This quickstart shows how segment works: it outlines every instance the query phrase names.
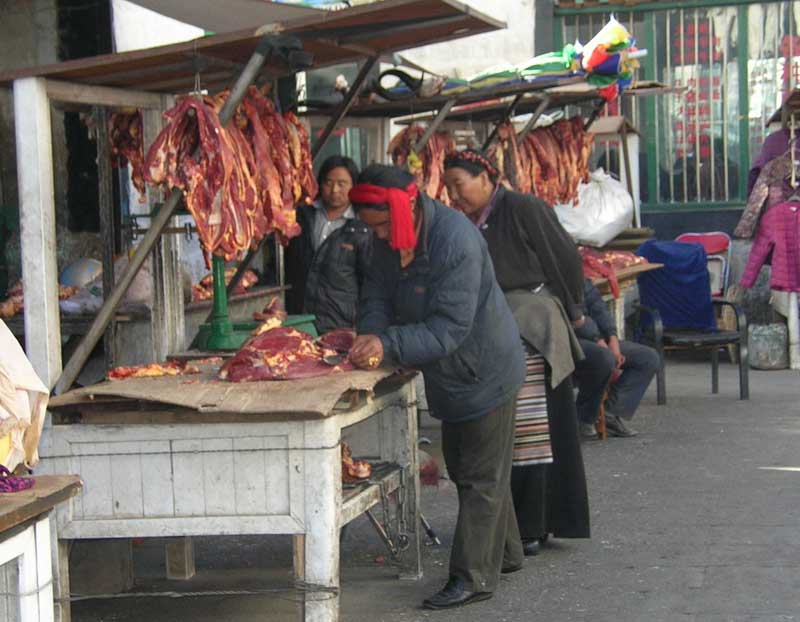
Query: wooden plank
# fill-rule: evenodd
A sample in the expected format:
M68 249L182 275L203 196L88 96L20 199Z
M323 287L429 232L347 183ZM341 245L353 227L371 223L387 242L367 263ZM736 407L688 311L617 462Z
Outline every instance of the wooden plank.
M106 450L102 455L81 455L79 473L91 474L87 478L82 496L84 518L103 518L113 516L112 488L111 457Z
M175 580L187 580L193 577L196 573L193 541L191 537L182 537L178 538L171 538L165 543L166 565L166 574L168 579Z
M71 521L60 530L60 537L68 539L83 539L130 538L132 533L144 538L181 537L189 534L193 536L256 535L278 534L289 535L303 532L305 528L295 517L282 515L272 516L232 516L219 517L187 516L160 520L154 519L122 519Z
M37 516L48 512L58 504L64 502L77 494L81 488L82 484L80 478L75 475L43 475L35 477L36 482L33 488L10 495L1 495L0 500L0 534Z
M114 253L115 247L113 186L111 164L111 149L108 125L110 116L104 108L94 107L93 114L95 123L98 179L98 202L100 226L100 236L103 248L102 257L102 280L104 293L108 294L113 290L114 282ZM106 370L114 367L114 341L115 323L112 319L105 333L103 347Z
M235 506L237 514L267 514L267 471L265 445L263 437L235 439L234 444L234 461L233 470L235 474Z
M231 438L222 438L218 439L210 439L202 441L204 490L205 494L205 514L211 516L230 514L236 505L235 488L235 476L233 454L233 442Z
M134 443L137 447L137 455L115 454L111 460L111 491L113 515L125 518L144 516L143 497L143 484L141 475L142 461L141 450L138 443Z
M205 512L205 482L202 449L203 440L197 439L190 440L177 440L172 443L173 451L172 460L173 464L175 516L203 516Z
M112 396L191 408L203 413L245 413L282 415L287 420L297 420L306 417L327 417L332 415L334 407L344 394L352 390L372 391L384 380L395 374L395 370L387 367L372 371L354 371L317 378L287 381L240 383L219 382L216 378L215 369L211 367L196 375L133 379L104 383L71 391L50 400L49 408L56 411L82 403L92 403L95 397Z
M26 353L38 375L48 388L52 388L61 372L61 339L58 300L58 276L56 256L56 236L50 106L47 96L44 79L26 78L14 82L14 105L19 195L20 232L24 294L26 302L24 309L26 341Z
M175 515L173 489L174 484L172 469L172 462L170 456L170 443L166 441L155 441L148 443L150 454L141 464L141 480L147 484L142 487L143 513L144 517L170 517Z
M35 548L37 592L36 596L40 622L53 622L54 618L53 601L53 588L52 581L53 577L51 556L50 519L46 517L37 521L34 527L35 539Z
M47 95L51 100L67 103L118 108L135 108L160 110L163 104L162 95L141 91L89 85L50 79L46 79L46 86Z

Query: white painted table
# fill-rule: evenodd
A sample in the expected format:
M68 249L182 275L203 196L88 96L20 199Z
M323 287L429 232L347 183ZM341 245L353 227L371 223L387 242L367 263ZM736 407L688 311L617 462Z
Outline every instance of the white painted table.
M10 579L16 574L17 581L16 598L10 596L0 596L0 619L5 622L17 619L21 622L51 622L54 618L50 526L49 516L53 508L76 494L81 486L80 478L74 476L37 476L34 488L19 492L0 494L0 580L0 587L9 594L13 593ZM9 566L16 562L15 574Z
M273 534L292 534L295 542L295 574L304 584L335 592L332 598L308 592L304 607L306 621L338 621L339 555L339 529L404 483L407 514L406 527L410 542L401 574L414 579L421 577L419 529L416 402L413 377L394 375L377 386L374 394L350 393L351 402L340 402L324 417L302 412L243 413L218 411L198 412L179 407L137 410L133 402L111 402L106 395L76 408L59 407L56 398L52 455L42 462L50 469L79 473L85 483L83 493L58 512L58 541L78 539ZM346 439L356 456L385 463L383 483L370 483L344 493L341 478L340 441ZM271 404L270 389L286 391L290 383L253 383L264 386L263 404ZM61 561L61 583L68 571L65 559ZM187 385L183 391L200 390Z

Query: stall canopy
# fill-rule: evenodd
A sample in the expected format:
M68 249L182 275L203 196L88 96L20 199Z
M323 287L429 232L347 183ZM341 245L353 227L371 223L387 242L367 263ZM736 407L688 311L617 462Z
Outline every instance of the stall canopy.
M305 51L313 53L315 67L357 61L427 44L445 41L504 28L505 24L454 0L385 0L367 5L336 11L318 11L308 17L272 23L231 33L213 35L182 43L122 53L105 55L0 73L0 85L10 86L15 79L33 76L82 84L133 89L174 94L192 90L195 85L195 74L201 75L202 87L213 91L230 85L252 54L261 36L268 33L294 35L301 40Z
M202 28L209 32L222 33L237 31L252 25L311 16L318 14L320 9L280 3L269 0L227 0L223 2L216 0L193 0L189 2L182 0L128 0L133 3L179 21Z
M447 115L446 121L496 121L507 113L514 96L522 93L523 97L513 105L513 117L534 113L544 98L548 101L546 109L555 109L570 105L586 104L602 98L597 88L588 84L583 77L553 79L549 83L537 80L525 85L510 86L482 93L478 91L457 98L457 103ZM360 106L355 106L349 111L349 116L383 116L382 110L389 109L393 112L404 110L405 115L412 111L416 114L395 119L400 124L431 120L442 103L439 99L449 99L445 98L433 98ZM678 92L678 89L655 82L635 82L623 92L622 97L634 97L648 95L662 95Z

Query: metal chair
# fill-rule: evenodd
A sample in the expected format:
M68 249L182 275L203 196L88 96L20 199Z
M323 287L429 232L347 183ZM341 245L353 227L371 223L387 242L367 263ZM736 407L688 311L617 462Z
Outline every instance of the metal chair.
M664 269L643 274L638 278L641 303L636 310L637 336L657 349L662 364L657 374L657 404L666 404L666 383L665 352L671 350L706 350L710 352L712 368L712 393L719 393L719 349L725 347L733 347L738 355L740 400L749 399L749 366L747 346L747 322L743 311L739 305L723 298L711 298L705 251L703 245L650 240L636 252L652 261L664 264ZM736 318L736 330L721 330L717 327L715 309L727 307L733 308Z
M707 265L710 277L710 284L712 296L725 296L729 276L731 249L731 238L727 233L718 231L702 233L684 233L675 238L676 242L696 243L702 245L706 253L707 259Z
M717 307L729 306L735 310L737 327L736 331L718 330L702 330L672 329L664 327L659 309L639 304L636 309L636 318L637 326L641 325L641 314L646 312L652 319L652 330L643 332L643 340L656 349L661 361L661 366L656 375L657 389L657 402L660 406L666 404L666 351L687 350L710 350L712 370L711 384L713 394L719 394L719 350L724 347L732 347L736 350L739 369L739 396L741 400L749 400L749 362L747 340L747 323L745 315L741 307L735 303L715 297L711 303Z

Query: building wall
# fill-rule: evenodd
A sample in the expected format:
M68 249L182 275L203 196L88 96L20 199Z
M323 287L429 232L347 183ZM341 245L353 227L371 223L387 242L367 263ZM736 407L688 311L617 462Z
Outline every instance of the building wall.
M508 29L474 36L455 41L426 46L404 53L408 58L432 71L455 77L467 77L497 64L521 62L533 56L534 38L535 4L534 0L468 0L467 4L479 11L508 24Z
M5 70L54 63L58 61L57 0L33 0L29 2L21 2L17 0L0 0L0 14L3 18L0 22L0 70ZM0 203L13 207L18 205L17 175L12 89L0 89ZM58 220L59 231L66 226L65 206L66 200L66 145L62 112L52 109L55 198L57 213L65 215ZM20 276L20 256L18 231L12 235L6 250L6 257L9 267L9 282L13 284ZM60 254L63 247L59 245Z

